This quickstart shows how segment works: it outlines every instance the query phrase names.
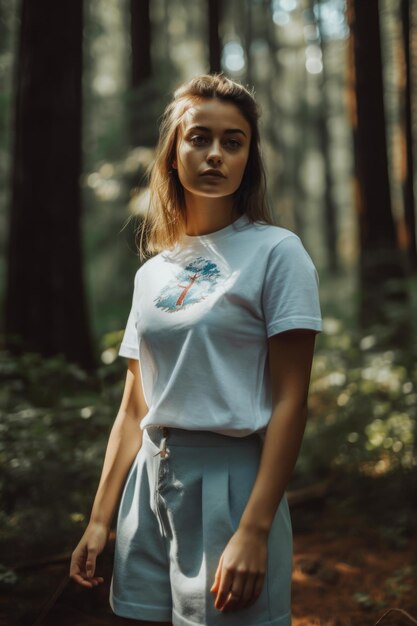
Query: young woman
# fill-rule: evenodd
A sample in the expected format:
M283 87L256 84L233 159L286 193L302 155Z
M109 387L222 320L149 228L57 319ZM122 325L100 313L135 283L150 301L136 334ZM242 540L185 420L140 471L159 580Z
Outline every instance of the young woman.
M291 622L292 531L285 491L299 452L307 415L307 399L316 333L322 330L317 271L297 234L273 224L265 205L264 173L260 154L257 105L249 90L222 75L201 75L178 88L164 114L157 153L150 177L151 204L139 244L144 259L143 241L152 255L135 275L132 305L119 354L129 359L124 395L109 439L102 475L87 529L73 553L69 575L80 584L90 588L104 580L95 574L97 555L103 550L120 496L110 604L123 623L186 626L288 626Z

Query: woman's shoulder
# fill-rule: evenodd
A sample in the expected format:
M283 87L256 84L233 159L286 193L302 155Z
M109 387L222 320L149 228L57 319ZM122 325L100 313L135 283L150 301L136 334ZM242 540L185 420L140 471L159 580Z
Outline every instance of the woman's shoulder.
M272 247L274 247L287 239L291 241L296 242L295 245L302 243L300 237L294 232L287 228L278 225L261 222L253 222L251 231L252 231L255 237L259 238L259 240Z
M293 264L301 266L307 266L315 268L313 260L305 247L302 240L299 235L287 228L275 225L267 224L260 224L255 227L259 235L259 244L267 254L271 264L279 264L280 266Z
M154 272L160 270L165 261L167 256L171 252L168 250L163 250L160 252L156 253L149 257L144 259L139 267L136 272L135 281L141 281L145 280L148 276L152 276Z

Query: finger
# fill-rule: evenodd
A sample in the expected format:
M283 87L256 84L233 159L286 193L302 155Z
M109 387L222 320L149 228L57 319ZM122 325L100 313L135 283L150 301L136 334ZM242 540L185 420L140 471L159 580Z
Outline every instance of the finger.
M77 549L72 553L70 565L70 577L80 574L84 573L85 560L87 555L87 551L85 547L77 547Z
M214 582L210 590L210 591L215 592L217 593L220 582L220 577L223 560L223 555L221 555L215 574Z
M242 598L243 596L243 591L246 585L246 573L237 573L234 578L232 586L227 597L225 604L223 605L223 609L225 612L232 611L236 609L243 608Z
M69 577L73 580L73 581L82 586L88 588L92 588L94 585L93 581L89 579L90 580L87 580L82 576L79 574L74 574Z
M101 584L105 581L103 577L96 576L88 577L84 569L84 562L86 549L79 553L74 553L71 560L70 567L69 575L71 579L75 581L76 583L88 588Z
M90 588L93 586L96 586L104 582L104 577L98 577L86 578L85 574L81 570L80 566L76 561L72 561L70 567L69 577L77 583L83 586Z
M255 585L257 577L257 574L248 574L242 593L240 605L241 603L242 608L248 606L251 601L253 600L254 596Z
M215 608L221 610L225 602L231 588L233 580L233 573L229 570L222 566L221 575L219 589L215 601Z
M96 564L96 558L97 552L94 548L89 548L88 550L88 554L86 564L86 575L88 578L92 578L94 576Z
M75 554L72 558L70 565L69 577L79 584L84 584L84 577L82 573L82 568L80 565L81 557Z
M233 579L233 582L230 588L225 602L222 608L222 610L226 611L238 608L240 606L241 602L242 595L245 584L246 578L246 573L240 573L236 572Z
M70 573L70 578L80 585L91 588L91 587L101 585L104 581L104 577L99 577L87 578L82 574L75 572Z
M87 581L92 582L95 586L104 582L104 581L103 577L99 577L95 576L92 578L88 578ZM84 580L86 580L85 577Z
M265 577L265 574L259 574L256 578L254 583L254 587L253 591L252 598L246 606L250 606L256 602L256 601L259 597L262 591L263 586Z

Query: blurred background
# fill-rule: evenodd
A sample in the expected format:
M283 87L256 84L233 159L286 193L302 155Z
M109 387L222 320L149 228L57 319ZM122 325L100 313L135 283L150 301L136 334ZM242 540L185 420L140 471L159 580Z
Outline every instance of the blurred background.
M199 73L220 71L254 89L262 110L261 130L270 201L276 223L298 233L319 271L324 332L317 337L310 392L310 415L301 453L288 490L294 528L293 625L373 624L392 606L416 614L417 562L417 454L417 377L416 130L417 3L410 0L219 0L60 0L0 0L0 350L0 606L5 624L116 624L106 601L111 570L112 539L101 559L107 587L89 591L74 588L67 578L69 558L88 521L109 433L120 402L127 362L116 354L130 308L134 275L140 263L135 246L135 230L147 208L146 167L152 162L160 117L176 86ZM384 623L411 623L397 611L384 618Z

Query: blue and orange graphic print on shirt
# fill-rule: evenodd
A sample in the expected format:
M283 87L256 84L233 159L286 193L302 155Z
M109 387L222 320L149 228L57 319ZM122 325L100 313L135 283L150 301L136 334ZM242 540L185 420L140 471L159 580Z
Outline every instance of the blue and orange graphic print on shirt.
M154 301L156 306L167 312L174 312L179 310L183 310L188 306L202 301L209 295L214 292L219 280L221 277L221 273L216 264L212 261L199 256L190 263L176 276L175 281L166 285L161 291L159 295Z

